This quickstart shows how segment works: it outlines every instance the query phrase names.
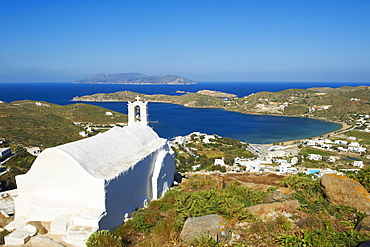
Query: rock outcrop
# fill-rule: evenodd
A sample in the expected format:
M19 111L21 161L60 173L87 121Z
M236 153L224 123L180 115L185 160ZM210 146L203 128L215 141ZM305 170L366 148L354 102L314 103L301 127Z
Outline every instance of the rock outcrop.
M46 236L42 236L36 236L30 239L25 246L30 247L64 247L66 246L62 244L53 240L52 238Z
M285 201L290 200L292 199L292 195L294 191L288 188L282 187L276 190L263 200L263 203L281 202Z
M356 227L355 230L362 232L370 233L370 216L365 217Z
M215 97L226 98L236 98L237 96L238 95L227 93L217 91L209 90L201 90L196 93L201 94Z
M203 236L208 234L215 239L223 242L227 242L231 240L232 234L231 229L226 220L222 216L216 215L204 215L206 216L194 217L188 218L185 222L184 226L181 232L180 237L184 242L190 243L195 240Z
M322 189L325 194L328 198L331 203L337 205L343 205L353 207L357 209L362 212L366 212L370 211L370 196L366 189L358 182L347 177L331 174L326 174L321 178L320 183Z
M293 213L297 211L297 209L300 205L300 203L296 200L287 200L289 201L271 203L269 204L261 204L249 207L248 208L252 214L257 215L255 216L270 218L274 218L279 215L286 213Z

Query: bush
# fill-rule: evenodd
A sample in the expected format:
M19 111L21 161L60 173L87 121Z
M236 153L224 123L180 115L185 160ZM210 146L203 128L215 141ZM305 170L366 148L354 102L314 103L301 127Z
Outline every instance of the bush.
M264 192L255 192L248 188L240 186L236 184L231 184L224 188L209 190L204 190L192 192L184 192L177 197L174 211L184 220L190 217L196 217L211 214L217 214L229 219L244 220L254 218L246 208L247 207L259 203L268 194Z
M294 234L287 235L283 234L278 237L276 241L284 246L300 246L304 247L315 246L327 246L350 247L354 247L367 240L369 235L351 230L347 232L340 232L326 231L322 229L316 228L312 230L304 230L300 229Z
M218 241L208 234L205 235L199 238L194 241L193 242L191 246L204 247L220 247L225 246L225 244Z
M370 167L366 167L358 172L357 174L353 174L349 175L349 177L359 182L369 191L370 191Z
M122 237L118 236L115 235L107 230L103 230L91 234L86 243L86 246L89 247L121 247L123 246L122 241Z

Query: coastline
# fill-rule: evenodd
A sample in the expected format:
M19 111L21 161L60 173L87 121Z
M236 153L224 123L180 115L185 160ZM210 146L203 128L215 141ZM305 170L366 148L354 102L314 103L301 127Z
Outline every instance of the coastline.
M190 106L186 104L182 104L179 102L159 101L153 100L148 102L159 103L170 104L181 105L188 108L207 108L211 109L214 108L222 109L225 111L235 112L248 115L256 115L269 116L290 117L307 118L325 121L326 122L336 123L341 125L340 129L317 136L314 136L302 139L295 139L287 141L277 142L273 142L279 144L284 143L284 145L291 145L297 142L305 140L309 138L316 138L322 136L330 136L336 133L336 132L340 132L348 129L352 126L342 122L339 122L323 118L308 117L308 116L304 117L300 116L291 116L279 114L268 114L264 113L264 114L257 112L247 112L231 110L224 108L226 107L214 106L215 107L207 106L202 107L196 106ZM89 100L84 99L83 101L74 98L69 101L76 102L127 102L123 100L106 100L108 99L100 100L95 100L87 99ZM268 143L270 144L261 144L264 145L273 145L273 143Z
M330 132L322 135L310 137L311 138L316 138L322 136L326 136L328 137L333 136L337 134L337 132L342 132L346 130L347 130L352 127L352 126L345 123L340 122L336 122L322 119L321 120L329 122L338 123L336 124L341 124L342 127L339 129L335 131ZM278 142L279 144L284 143L284 145L291 145L297 142L303 141L309 138L304 138L306 139L300 139L292 140L288 141ZM273 145L271 144L264 144L267 145Z

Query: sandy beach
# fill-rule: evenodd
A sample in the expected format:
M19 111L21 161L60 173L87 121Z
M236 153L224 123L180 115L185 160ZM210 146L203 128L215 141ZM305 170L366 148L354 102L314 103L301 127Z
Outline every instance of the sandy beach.
M338 133L338 132L342 132L348 129L353 126L346 124L348 123L338 122L333 122L336 123L340 124L343 126L340 129L332 132L330 132L326 134L321 135L319 136L324 136L327 137L332 136ZM297 142L305 140L310 138L304 138L306 139L300 139L288 141L281 142L279 143L284 143L284 145L291 145ZM318 136L314 136L316 137L311 137L311 138L315 138L320 137Z

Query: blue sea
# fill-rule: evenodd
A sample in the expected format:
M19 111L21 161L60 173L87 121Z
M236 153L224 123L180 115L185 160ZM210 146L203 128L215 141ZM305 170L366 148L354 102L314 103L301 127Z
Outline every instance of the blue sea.
M179 105L160 103L149 103L149 119L153 128L161 137L170 139L175 136L189 134L195 131L210 134L216 134L223 137L228 137L254 143L264 144L312 137L322 135L340 128L339 124L304 118L257 115L250 115L225 111L221 109L188 108ZM70 101L74 96L80 96L98 93L109 93L127 90L147 94L158 94L179 95L176 91L194 92L205 89L219 91L236 94L240 97L262 91L270 91L274 92L292 88L305 88L324 86L332 87L369 85L369 83L312 83L250 82L246 83L238 82L203 82L192 85L142 85L92 84L54 83L0 83L0 100L7 102L22 100L35 100L64 105L75 103ZM127 115L127 104L114 102L92 102L88 104L101 106Z

